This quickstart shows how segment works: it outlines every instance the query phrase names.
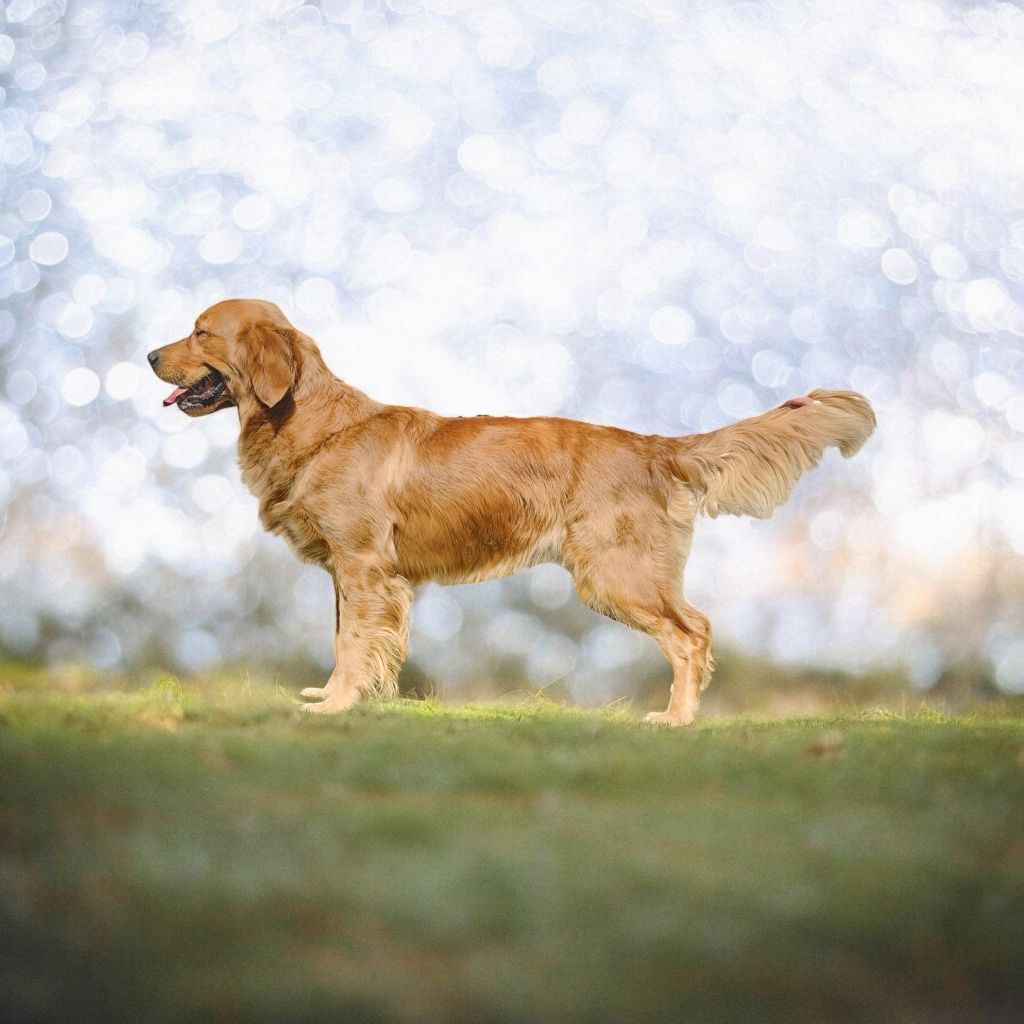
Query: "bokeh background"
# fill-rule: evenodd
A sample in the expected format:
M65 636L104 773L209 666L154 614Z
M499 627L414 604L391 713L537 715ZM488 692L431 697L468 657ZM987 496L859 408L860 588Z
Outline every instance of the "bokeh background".
M994 691L1024 692L1024 14L1011 3L769 2L370 0L187 2L9 0L0 29L2 192L0 227L0 647L6 656L119 674L159 667L188 675L230 666L281 672L288 685L313 681L330 666L333 603L327 575L298 564L281 541L264 535L235 467L235 413L193 421L160 405L166 388L146 371L146 350L187 333L197 312L225 296L269 297L318 341L335 372L380 400L428 406L446 413L560 414L670 435L714 428L817 386L863 390L879 412L879 433L850 464L832 453L770 522L724 519L700 523L686 584L690 600L712 617L719 651L751 663L897 675L924 692L966 672ZM544 565L507 581L459 588L422 587L413 612L412 674L423 684L456 694L510 686L558 688L588 703L626 694L664 670L652 642L580 608L564 571Z

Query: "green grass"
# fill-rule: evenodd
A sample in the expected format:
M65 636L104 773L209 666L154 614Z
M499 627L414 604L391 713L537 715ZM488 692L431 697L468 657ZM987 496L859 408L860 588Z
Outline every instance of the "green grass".
M167 682L144 692L59 695L17 686L0 695L0 1015L3 1021L517 1022L679 1021L1009 1021L1018 1017L1024 992L1024 720L994 712L975 718L882 712L782 720L712 719L686 730L643 727L627 711L582 712L536 700L514 707L460 707L410 701L369 705L338 718L302 717L285 693L240 687L203 695Z

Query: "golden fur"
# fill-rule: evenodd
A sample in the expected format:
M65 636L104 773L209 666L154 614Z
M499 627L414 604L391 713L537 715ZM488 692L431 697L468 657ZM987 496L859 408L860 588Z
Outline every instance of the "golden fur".
M228 300L203 312L190 336L151 352L150 361L159 377L183 388L219 373L209 405L185 410L196 416L234 405L240 417L239 457L244 481L259 501L262 525L285 537L301 559L323 566L332 576L336 593L335 668L324 688L304 690L307 711L332 712L348 708L372 688L392 694L408 644L408 615L415 585L428 580L453 584L506 576L524 566L558 561L572 573L580 598L591 607L655 638L673 668L669 708L647 719L681 725L692 721L712 669L709 621L683 599L682 578L697 513L766 516L787 498L800 474L816 465L828 445L850 457L874 430L874 414L864 397L851 392L821 390L712 433L682 437L645 436L616 428L557 418L445 417L417 408L382 405L332 375L311 338L294 328L274 304L257 300Z

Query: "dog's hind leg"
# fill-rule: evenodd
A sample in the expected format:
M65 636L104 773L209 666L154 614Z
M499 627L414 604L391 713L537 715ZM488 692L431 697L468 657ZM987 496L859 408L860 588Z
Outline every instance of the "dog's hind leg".
M604 524L580 523L568 536L565 551L566 564L574 576L579 596L588 606L631 627L641 630L653 637L672 666L673 682L667 711L648 714L644 720L682 726L694 722L701 693L709 683L713 665L710 648L711 634L709 620L682 598L682 575L690 545L692 520L681 514L636 514L633 518L645 528L632 531L624 529L624 512L611 519L618 528L612 533Z
M344 710L357 703L363 694L374 689L389 695L397 693L397 677L408 648L408 616L413 594L409 582L375 559L363 558L340 561L333 568L336 604L335 639L334 643L336 666L324 688L306 688L301 695L320 700L303 705L303 710L318 713L330 713Z
M709 683L713 666L710 646L711 632L709 620L692 606L681 601L667 609L656 633L652 633L673 667L673 679L668 707L664 712L651 712L644 717L647 722L683 725L693 723L698 708L700 696Z

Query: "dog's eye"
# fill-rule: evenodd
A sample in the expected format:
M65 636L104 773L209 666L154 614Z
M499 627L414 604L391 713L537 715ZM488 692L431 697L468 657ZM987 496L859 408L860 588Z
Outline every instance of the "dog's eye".
M195 333L197 337L203 336L207 334L208 332L197 327L195 329Z

